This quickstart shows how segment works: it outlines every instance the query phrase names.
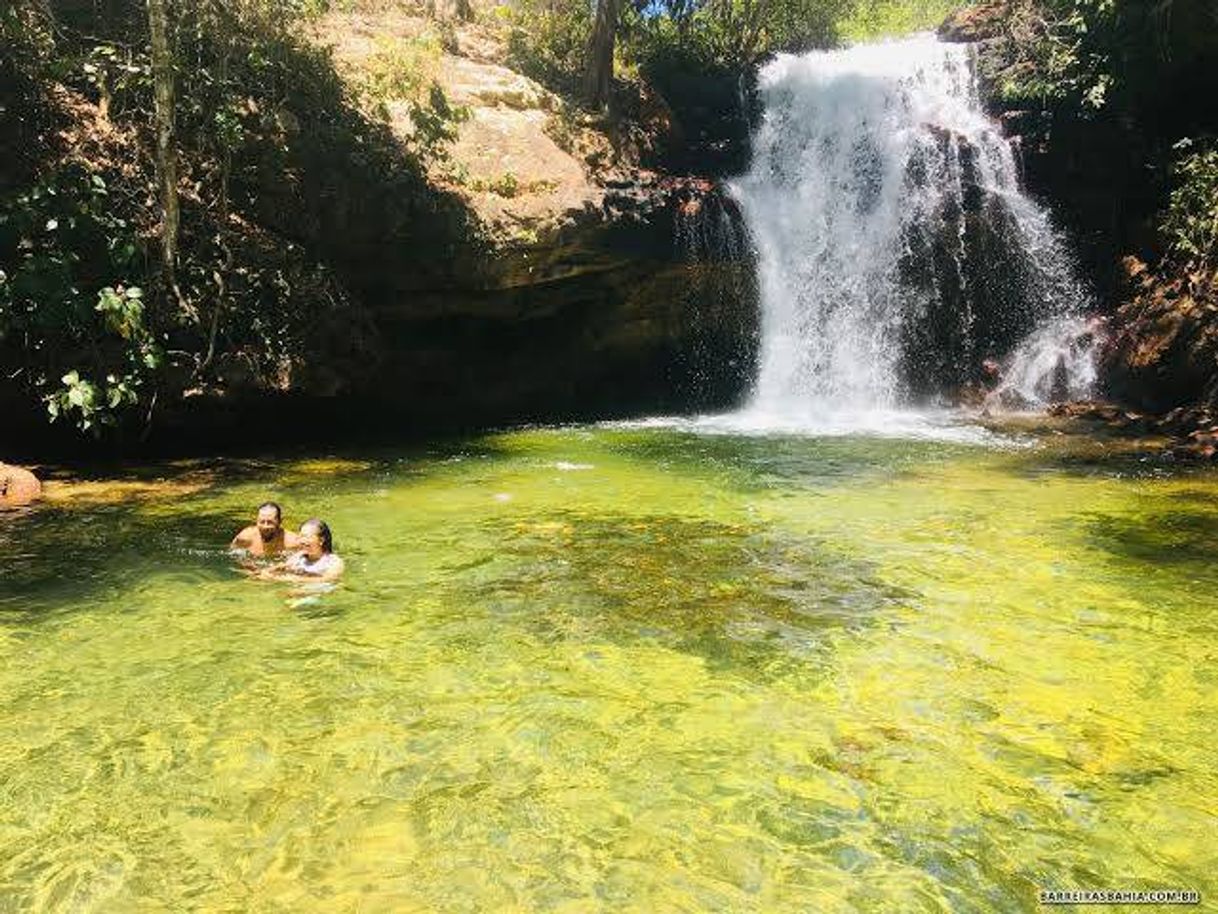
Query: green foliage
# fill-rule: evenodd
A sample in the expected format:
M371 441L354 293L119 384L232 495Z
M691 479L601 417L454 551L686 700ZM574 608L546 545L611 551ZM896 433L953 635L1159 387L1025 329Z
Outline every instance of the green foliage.
M519 71L562 92L575 93L583 70L593 19L593 4L579 0L521 0L516 4L498 7L496 11L506 24L509 61Z
M743 75L763 60L779 52L797 52L834 45L838 37L838 22L853 8L855 0L705 0L690 3L685 0L666 0L661 15L639 15L634 26L648 57L674 52L699 61L709 69L722 69Z
M10 0L0 6L0 47L5 50L0 56L0 71L7 71L10 76L20 73L38 73L44 70L50 62L54 47L52 23L42 6L32 0Z
M4 0L0 5L0 163L0 194L27 183L46 145L45 137L53 136L58 125L47 104L47 79L52 69L54 45L52 23L38 0Z
M758 65L775 53L803 51L837 44L837 24L860 0L636 0L621 6L614 51L614 71L619 83L610 100L611 116L619 129L619 146L647 150L646 155L662 158L664 168L732 171L742 167L755 101L755 76ZM512 65L558 92L586 104L583 82L595 5L585 0L519 0L503 12ZM642 111L641 100L658 96L663 115L631 135L631 112ZM676 130L660 129L661 137L646 136L646 130L670 119ZM636 142L621 139L633 135L640 139Z
M1026 101L1068 109L1083 117L1101 116L1108 109L1118 109L1129 114L1152 114L1163 102L1163 86L1178 82L1190 83L1212 68L1213 55L1218 52L1218 19L1210 0L1162 0L1151 4L1141 0L1016 0L1006 23L1015 53L1014 65L1008 68L999 88L1008 102ZM1200 84L1188 87L1196 91L1209 91L1204 78Z
M113 423L119 411L138 403L138 390L162 362L161 350L145 320L142 289L127 283L127 278L143 270L138 241L127 221L114 211L106 183L101 177L70 169L0 203L0 348L21 366L19 378L24 386L45 402L51 418L67 417L84 431Z
M967 4L957 0L862 0L839 22L838 31L842 37L852 42L861 42L935 29L954 11Z
M356 76L363 106L384 122L394 121L395 108L404 109L410 122L409 131L414 151L423 162L447 159L447 146L456 139L458 126L470 117L468 108L451 105L437 80L445 46L440 36L431 32L412 37L382 36L375 40L376 49Z
M139 98L149 96L151 92L151 68L148 55L139 50L110 43L100 43L86 49L82 58L77 65L84 81L95 90L108 116L120 115L122 105Z
M374 101L381 103L394 100L418 100L426 96L438 73L444 49L438 37L429 33L409 38L380 36L375 39L375 50L365 66L364 79L365 90Z
M1006 22L1005 65L996 72L1000 94L1008 107L1040 108L1059 122L1102 122L1107 134L1128 137L1131 147L1113 152L1119 157L1140 161L1134 180L1143 194L1148 183L1158 192L1161 178L1162 202L1141 204L1149 211L1164 209L1157 222L1166 251L1179 262L1213 262L1218 167L1212 142L1197 144L1182 137L1210 134L1215 128L1214 98L1218 98L1218 12L1210 0L1015 0Z
M145 0L74 3L9 0L0 3L0 360L2 392L43 406L52 420L96 434L114 425L128 427L187 393L238 393L315 384L328 392L362 382L375 355L375 333L351 288L373 297L370 278L388 247L412 269L442 271L454 248L474 234L462 204L429 185L426 167L442 158L466 112L451 105L435 80L451 26L407 48L384 43L364 87L338 74L332 54L316 40L315 20L332 7L367 11L406 6L396 0L233 0L169 4L175 81L175 138L181 220L172 285L152 257L162 223L153 167L155 129ZM392 123L371 114L392 107Z
M837 39L837 25L854 7L857 0L641 0L624 6L619 24L615 69L629 73L637 69L671 72L678 66L709 73L727 72L737 79L772 54L832 45ZM560 91L573 92L584 68L594 5L580 0L522 0L502 13L507 22L510 55L515 67Z
M1084 117L1094 116L1108 101L1115 79L1112 53L1118 27L1115 0L1026 0L1012 4L1008 28L1017 59L999 81L999 94L1009 104L1028 104L1072 108Z
M513 198L520 192L521 188L520 181L513 172L509 171L503 174L499 179L490 185L490 190L494 193L506 198Z
M308 0L226 0L222 3L173 4L171 24L176 66L176 141L183 215L174 287L168 288L144 246L155 244L161 221L152 172L152 111L146 6L141 0L111 0L105 4L46 4L39 0L0 4L0 158L0 316L0 384L44 405L51 418L96 433L194 389L278 386L318 351L353 352L361 343L338 340L331 315L343 309L343 327L357 328L361 319L324 257L355 263L369 240L418 224L420 237L411 248L421 260L450 243L448 235L426 229L435 207L423 177L422 161L441 152L460 116L428 82L412 99L415 133L408 146L371 118L336 70L330 52L313 42L304 27L322 8ZM80 100L94 100L106 118L96 129Z
M433 83L428 91L426 101L412 103L411 118L414 128L415 152L425 161L448 159L448 145L457 138L459 125L469 119L470 111L466 106L452 106L438 83Z
M1173 254L1185 261L1211 268L1218 267L1218 144L1213 141L1199 143L1186 138L1175 145L1180 156L1173 169L1173 189L1161 226Z

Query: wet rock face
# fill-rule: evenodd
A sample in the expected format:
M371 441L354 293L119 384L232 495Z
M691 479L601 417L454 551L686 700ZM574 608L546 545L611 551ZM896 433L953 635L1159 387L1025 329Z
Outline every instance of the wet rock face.
M311 357L291 369L272 390L258 389L241 364L223 366L233 385L253 397L277 393L351 402L356 409L439 417L462 415L472 422L710 407L732 402L751 378L757 319L745 246L719 244L719 238L742 237L738 215L725 195L709 182L676 178L636 167L641 149L505 64L506 51L493 30L465 22L438 57L436 77L451 104L467 111L445 160L420 169L387 155L368 162L309 161L312 172L324 177L325 192L304 198L279 168L256 170L271 186L258 188L265 219L322 252L334 266L354 306L334 311L334 322L311 335ZM415 40L428 29L427 21L403 12L337 12L325 16L318 29L348 78L358 81L389 42ZM410 143L409 106L392 101L382 140ZM640 124L672 120L652 99L640 97L635 117Z
M1181 137L1209 133L1215 120L1214 68L1207 56L1212 23L1203 17L1208 4L1178 4L1171 17L1163 20L1154 80L1135 80L1136 48L1125 63L1130 77L1119 96L1110 96L1101 110L1083 118L1076 107L1026 98L1012 100L999 90L1004 84L1026 82L1029 74L1028 43L1043 36L1044 22L1037 16L1035 3L984 2L952 15L939 31L944 40L975 42L979 82L988 107L1020 147L1024 186L1051 202L1078 245L1080 259L1110 320L1098 367L1104 394L1132 410L1161 415L1167 435L1179 438L1194 429L1209 435L1209 410L1218 407L1218 293L1216 277L1165 256L1164 239L1156 229L1166 202L1173 144Z
M721 242L743 237L732 202L710 182L670 177L637 166L660 156L646 144L673 144L672 114L658 97L640 94L624 123L612 124L581 111L510 67L497 29L460 22L441 46L433 46L434 22L397 7L383 10L335 9L318 21L316 38L329 47L355 98L370 75L413 47L459 117L443 157L416 156L411 98L385 97L383 119L356 116L336 130L307 110L293 112L278 158L236 163L233 198L247 201L257 221L333 268L332 305L302 328L298 349L280 366L259 366L240 352L220 354L214 366L215 384L183 404L199 426L240 422L243 412L271 413L271 424L290 434L297 402L307 415L376 416L392 413L428 421L461 417L469 424L727 405L751 379L756 335L755 300L746 246ZM175 417L159 414L158 422L173 426Z
M710 183L664 179L644 174L637 180L606 188L603 212L549 241L502 251L473 286L430 289L384 288L373 313L386 354L374 385L361 394L381 399L400 390L422 395L429 408L508 418L541 418L558 415L617 415L641 411L724 407L740 397L752 376L756 354L756 301L747 247L719 242L724 238L742 238L739 216L730 200Z
M935 141L935 153L942 161L954 163L949 170L958 177L958 193L944 195L937 209L908 229L899 270L912 307L916 310L905 322L902 344L902 374L912 395L919 398L972 389L988 382L986 363L1003 357L1037 325L1037 303L1028 291L1035 285L1034 266L1023 253L1014 220L1001 196L985 188L977 165L980 152L967 138L938 127L927 127ZM914 159L907 180L926 182L940 170Z
M1029 44L1044 39L1046 24L1035 3L997 0L963 8L948 18L938 30L942 40L973 43L978 83L987 109L1019 149L1022 183L1031 194L1051 202L1055 213L1074 241L1081 263L1101 298L1112 300L1121 293L1120 257L1132 253L1151 261L1163 252L1154 226L1164 203L1164 177L1173 155L1170 147L1181 136L1208 133L1212 117L1204 113L1212 97L1210 67L1203 75L1167 67L1150 103L1131 98L1120 102L1109 101L1099 112L1080 111L1077 105L1010 93L1010 87L1028 83L1036 66L1029 61ZM1181 101L1189 96L1203 100L1197 104Z
M257 169L266 184L256 195L265 220L311 249L324 252L349 299L326 315L326 325L309 328L309 354L270 382L231 358L220 372L226 406L235 416L242 403L282 395L350 402L356 410L401 412L423 418L462 415L471 423L716 406L733 402L751 378L756 331L755 302L744 245L729 250L712 242L717 230L741 222L732 202L711 182L660 175L643 169L604 172L593 185L566 153L545 158L532 146L525 156L523 124L539 112L537 99L516 99L514 83L488 101L488 76L479 70L483 120L462 125L471 132L498 116L517 123L500 146L512 164L516 187L475 193L425 186L422 176L379 159L370 173L345 162L310 161L309 168L327 175L325 193L301 196L282 169ZM678 240L691 234L706 236L694 256ZM537 128L526 137L554 146ZM466 151L489 148L483 136Z
M458 240L435 234L436 250L422 257L412 243L419 229L383 213L368 220L380 233L355 220L344 240L342 221L326 223L326 233L341 246L340 277L352 300L312 330L310 356L288 367L270 385L238 357L216 363L224 387L159 412L155 437L170 446L254 438L283 444L305 435L377 436L390 437L511 422L580 419L725 408L740 400L755 374L758 318L753 266L737 206L719 186L705 180L672 178L644 171L603 184L600 205L573 212L548 236L489 244L475 236Z
M913 395L923 397L968 388L986 381L986 361L1000 359L1035 327L1036 315L1026 292L1032 281L1027 262L1015 255L1014 231L1009 215L997 199L985 197L973 208L940 213L940 218L910 237L901 269L925 303L919 319L907 322L903 350L903 371Z

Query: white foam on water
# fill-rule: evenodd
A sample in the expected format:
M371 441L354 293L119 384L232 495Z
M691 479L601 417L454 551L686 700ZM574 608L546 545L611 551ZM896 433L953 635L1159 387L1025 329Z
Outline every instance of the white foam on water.
M1019 438L994 432L975 423L975 415L956 410L926 411L891 409L846 410L814 414L775 413L749 408L737 412L691 416L661 416L599 423L599 427L615 429L660 429L699 434L751 437L796 437L819 438L862 437L898 439L994 447L1023 446L1026 442Z

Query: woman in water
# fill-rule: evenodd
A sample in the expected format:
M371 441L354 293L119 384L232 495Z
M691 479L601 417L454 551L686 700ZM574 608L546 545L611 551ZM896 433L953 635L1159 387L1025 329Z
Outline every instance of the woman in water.
M325 581L334 581L342 574L345 566L342 558L333 552L333 541L330 529L324 521L314 518L306 521L301 527L297 542L297 551L282 562L266 570L258 576L280 579Z

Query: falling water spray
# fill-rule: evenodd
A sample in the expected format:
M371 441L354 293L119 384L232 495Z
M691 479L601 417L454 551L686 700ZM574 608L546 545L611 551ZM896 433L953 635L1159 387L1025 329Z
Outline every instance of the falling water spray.
M731 187L741 206L756 253L762 312L760 367L748 413L785 422L913 408L944 400L983 378L983 364L1002 363L1011 398L1022 395L1032 407L1055 386L1040 375L1056 373L1056 389L1083 396L1094 375L1087 346L1073 345L1093 304L1068 247L1044 208L1021 191L1014 148L982 109L968 47L917 36L906 40L796 56L779 56L760 75L765 114L755 135L752 168Z

